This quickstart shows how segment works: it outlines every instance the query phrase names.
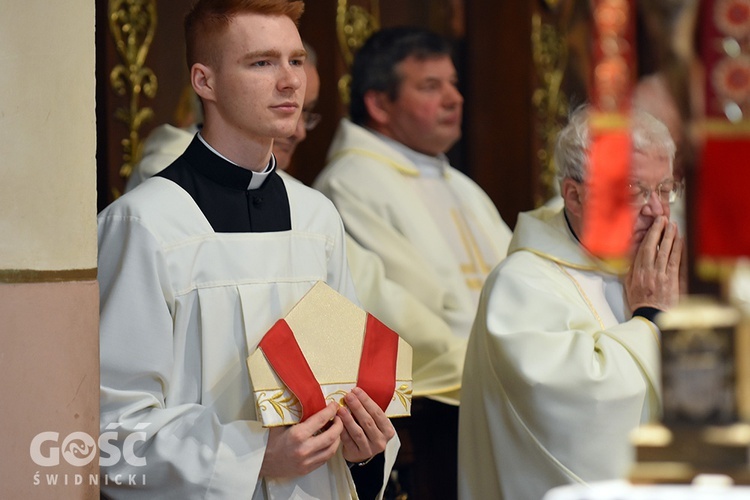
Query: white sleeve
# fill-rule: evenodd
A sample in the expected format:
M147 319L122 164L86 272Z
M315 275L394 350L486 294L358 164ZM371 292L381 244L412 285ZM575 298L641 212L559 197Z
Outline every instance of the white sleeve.
M186 388L194 401L176 403L166 399L175 377L175 339L173 331L174 298L164 257L157 240L139 220L129 216L111 215L99 217L99 255L101 392L102 472L101 485L103 491L117 498L249 498L257 486L267 435L258 422L240 421L222 423L212 410L200 404L201 386Z

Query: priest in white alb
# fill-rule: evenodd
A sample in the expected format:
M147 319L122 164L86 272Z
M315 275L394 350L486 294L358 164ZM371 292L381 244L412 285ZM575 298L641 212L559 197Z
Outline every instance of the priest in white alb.
M577 110L558 138L555 158L564 206L560 211L545 207L520 215L506 259L492 272L485 285L468 347L464 373L459 430L459 499L464 500L539 500L554 486L627 477L632 458L628 434L640 424L656 418L660 413L659 332L654 317L677 303L679 292L679 271L683 244L674 223L669 223L669 206L678 191L671 172L675 146L665 125L643 112L633 113L630 200L635 221L632 236L632 265L622 277L589 253L580 241L587 194L585 168L589 144L588 107Z

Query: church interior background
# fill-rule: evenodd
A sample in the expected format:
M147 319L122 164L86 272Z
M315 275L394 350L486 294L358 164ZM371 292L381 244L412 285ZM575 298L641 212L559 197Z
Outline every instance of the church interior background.
M635 49L629 76L634 84L650 75L660 75L675 104L685 137L679 137L681 169L688 184L688 238L695 231L690 201L699 161L690 137L692 126L704 113L696 104L694 84L700 67L696 32L703 14L719 4L748 6L740 0L534 0L520 2L485 0L308 0L300 27L301 36L317 50L322 93L317 109L325 118L299 147L290 173L309 185L324 165L326 152L339 119L346 115L346 86L348 70L354 52L369 34L381 27L409 24L431 28L454 41L461 88L465 98L463 139L448 153L453 164L476 180L494 201L504 220L513 228L517 214L546 202L556 193L551 155L555 135L572 109L591 98L594 64L593 43L597 7L631 8ZM98 211L122 193L129 172L138 159L143 141L154 127L164 123L180 125L180 100L189 78L184 61L182 21L190 0L96 0L97 207ZM690 291L721 295L721 281L698 274L691 251ZM748 23L737 34L738 59L748 67ZM749 76L745 73L746 82L740 82L739 109L746 114L739 120L747 126ZM405 460L418 461L420 457L409 457L407 445ZM412 498L420 498L417 484Z

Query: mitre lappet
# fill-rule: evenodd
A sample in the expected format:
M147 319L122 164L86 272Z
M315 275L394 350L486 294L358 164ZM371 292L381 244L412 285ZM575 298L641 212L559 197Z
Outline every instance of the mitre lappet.
M412 388L412 347L380 321L322 282L317 282L292 309L286 317L277 321L262 339L257 350L248 357L247 361L253 389L258 420L266 427L288 425L300 422L322 409L332 400L344 407L344 396L356 386L362 388L384 411L388 417L410 416Z

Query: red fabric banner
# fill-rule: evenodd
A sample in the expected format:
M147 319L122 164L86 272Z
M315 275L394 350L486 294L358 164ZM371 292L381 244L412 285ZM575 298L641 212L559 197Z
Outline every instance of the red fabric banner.
M634 0L593 0L594 29L593 62L591 93L593 112L589 118L591 142L588 156L586 196L584 200L584 211L582 243L593 254L619 268L623 266L629 249L633 226L633 213L626 193L630 171L631 149L628 118L636 64L635 57L635 31Z
M362 354L360 362L357 385L365 391L378 405L384 412L388 406L393 396L396 380L396 366L398 350L398 335L373 316L368 313Z
M583 245L594 255L607 260L623 259L627 254L632 236L634 221L634 214L627 196L627 186L630 172L631 142L628 128L618 131L612 130L605 133L593 135L590 147L582 241Z
M700 54L705 70L704 90L706 119L703 125L704 136L698 174L695 227L697 258L706 261L731 259L750 255L750 203L747 199L750 188L750 2L746 0L703 0L700 5L699 28Z
M742 256L750 256L750 197L750 137L714 137L708 138L704 144L697 191L697 228L696 232L698 257L723 258L734 258Z

